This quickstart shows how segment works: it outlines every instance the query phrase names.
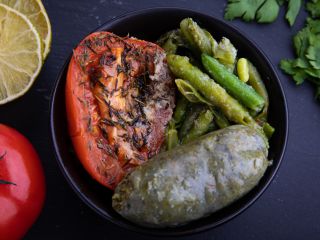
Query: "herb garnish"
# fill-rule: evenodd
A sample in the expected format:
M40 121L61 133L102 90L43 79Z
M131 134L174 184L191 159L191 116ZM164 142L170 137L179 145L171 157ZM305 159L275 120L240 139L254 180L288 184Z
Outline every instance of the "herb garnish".
M297 59L288 59L280 61L280 66L285 73L292 75L293 79L297 85L301 84L306 80L307 80L315 85L316 89L315 95L318 100L320 100L320 19L307 18L306 26L301 30L294 36L293 41L294 46ZM306 8L311 12L311 16L320 16L320 0L314 0L313 3L309 3ZM318 8L315 6L319 6Z
M224 17L228 20L232 20L236 18L241 18L245 21L251 21L255 20L259 23L270 23L276 20L279 14L280 6L286 1L288 5L287 13L286 14L286 18L291 26L293 25L298 14L301 8L302 0L229 0L226 8Z

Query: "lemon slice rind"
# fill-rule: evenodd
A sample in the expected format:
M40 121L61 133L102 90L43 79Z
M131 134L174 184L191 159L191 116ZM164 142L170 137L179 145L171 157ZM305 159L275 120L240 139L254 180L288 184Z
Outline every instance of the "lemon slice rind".
M23 49L19 51L8 54L2 50L7 50L1 45L0 54L0 69L0 90L6 91L6 96L1 95L0 101L0 105L4 104L13 100L25 94L30 88L34 82L39 73L41 69L43 59L42 58L42 45L41 38L37 31L28 18L24 15L12 8L0 3L0 10L3 9L6 13L6 18L11 14L16 17L21 19L15 19L24 21L28 27L25 32L30 33L32 35L34 35L35 43L35 50L31 51L27 49ZM34 54L35 59L39 62L30 64L30 66L34 65L35 67L32 69L28 68L28 63L29 62L25 61L23 66L18 66L11 63L13 59L18 61L23 55L26 59L30 53ZM16 40L24 36L24 32L18 32L15 37ZM2 31L4 27L2 25L6 24L7 19L4 19L1 23ZM22 81L27 83L22 87L20 86ZM2 32L0 35L0 43L2 38L4 37ZM25 79L19 77L19 75L23 75ZM14 26L10 26L10 29L15 29ZM11 44L9 41L7 45ZM10 83L12 85L9 87ZM16 92L9 92L14 91Z

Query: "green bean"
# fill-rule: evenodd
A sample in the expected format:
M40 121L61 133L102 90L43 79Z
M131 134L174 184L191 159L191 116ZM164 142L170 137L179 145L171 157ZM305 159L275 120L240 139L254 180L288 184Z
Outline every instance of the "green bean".
M275 130L267 121L268 116L269 100L268 93L259 73L255 66L249 61L248 62L249 74L249 78L248 83L264 98L265 102L264 108L261 112L255 119L259 124L263 126L263 130L268 139L270 139L273 134Z
M169 129L167 133L166 138L167 150L171 150L172 149L178 145L179 145L178 133L176 129Z
M212 106L212 104L202 97L192 85L188 82L184 80L180 79L176 79L175 82L180 93L189 101L193 103L204 103L208 105Z
M202 54L202 62L205 68L212 77L221 85L234 97L242 103L242 104L256 112L260 112L264 105L264 99L250 86L243 82L235 75L227 70L227 68L214 58L204 54Z
M252 86L258 94L260 94L263 98L265 102L264 107L262 111L255 119L259 122L267 122L269 103L269 99L267 91L265 86L263 82L259 73L254 65L248 60L249 77L248 84Z
M270 139L272 136L275 130L269 123L265 122L263 125L263 131L267 138Z
M166 143L165 146L166 146L165 150L169 150L173 148L178 145L179 145L179 141L178 134L175 123L174 119L171 119L168 124L167 128L166 129L166 133L165 138L166 136L165 143Z
M212 51L213 47L211 44L212 40L208 37L208 32L205 32L201 27L200 29L199 25L190 18L185 18L180 22L180 26L181 34L183 38L194 52L197 54L205 53L211 55L214 53Z
M173 117L174 121L177 126L183 121L186 114L186 110L189 102L183 95L179 94L175 110L174 111Z
M201 112L199 115L195 120L191 128L187 134L182 140L182 144L188 143L189 142L201 136L207 132L210 126L210 124L213 120L213 115L211 111L209 110L208 110Z
M220 129L230 126L230 124L227 118L217 109L215 109L211 107L210 109L214 116L214 120L216 124L217 124Z
M176 55L169 54L167 57L167 60L169 67L175 76L186 80L197 90L211 103L215 106L219 108L226 117L231 121L242 124L248 125L255 124L253 119L248 112L238 101L233 98L218 84L213 81L208 75L204 73L195 66L191 65L187 57Z
M179 139L182 139L188 132L191 128L193 124L193 123L200 113L201 112L205 109L204 105L200 104L191 104L187 111L186 116L180 128L178 133Z
M175 81L180 93L185 96L185 100L186 99L193 103L203 103L211 107L210 108L214 116L215 120L215 121L219 127L220 128L224 128L230 125L229 121L226 118L219 110L215 110L212 106L212 104L202 97L192 85L186 81L185 81L181 79L176 79Z
M219 127L220 128L224 128L230 125L229 121L226 118L219 110L215 110L212 106L212 104L202 97L192 85L186 81L185 81L181 79L176 79L175 81L180 93L185 96L186 99L193 103L203 103L211 107L210 108L214 116L215 120L215 121Z

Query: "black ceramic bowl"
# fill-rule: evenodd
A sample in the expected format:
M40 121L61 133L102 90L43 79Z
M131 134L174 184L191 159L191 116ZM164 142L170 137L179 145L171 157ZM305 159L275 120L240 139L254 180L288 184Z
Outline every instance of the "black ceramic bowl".
M223 36L228 37L238 50L240 56L246 57L252 61L258 69L264 80L270 97L270 109L269 122L275 127L276 131L270 142L270 149L269 158L273 160L273 165L269 167L264 176L256 187L246 195L234 203L207 217L191 222L188 224L180 227L161 229L155 229L142 227L126 220L119 215L112 209L111 202L112 192L95 181L89 176L80 163L75 154L68 134L65 104L65 92L66 74L68 65L70 58L68 58L56 82L52 97L50 117L52 138L58 162L66 178L74 190L84 202L100 215L111 222L126 229L135 231L147 234L173 236L196 233L202 231L207 230L225 222L236 216L250 206L266 189L277 172L285 150L288 127L287 107L283 91L275 71L270 62L257 45L247 38L236 29L219 20L207 15L189 10L173 8L156 8L154 9L148 9L130 13L112 20L99 27L96 31L103 30L110 31L121 36L131 35L144 40L154 41L162 34L169 30L177 28L181 20L186 17L191 17L201 25L212 33L215 39L219 40Z

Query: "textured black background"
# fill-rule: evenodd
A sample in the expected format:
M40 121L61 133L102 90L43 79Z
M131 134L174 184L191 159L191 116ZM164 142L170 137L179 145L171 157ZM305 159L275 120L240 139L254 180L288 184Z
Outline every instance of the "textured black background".
M129 11L158 6L173 6L193 9L213 16L222 19L226 0L213 0L191 1L177 0L173 1L141 0L132 1L123 0L44 0L44 4L51 20L53 35L51 52L43 67L41 74L32 88L24 97L0 107L0 121L16 128L30 139L39 153L45 169L47 184L47 197L45 206L39 219L24 239L153 239L148 236L144 236L121 229L104 220L85 205L81 201L71 189L62 175L56 162L50 140L49 127L49 103L51 91L57 75L65 60L73 48L85 35L104 22ZM251 207L239 216L227 223L210 231L183 238L185 239L319 239L320 233L320 104L315 101L313 88L308 84L298 87L285 75L277 68L278 74L284 87L289 109L289 139L285 156L280 169L272 184L258 201ZM290 29L284 19L284 8L280 15L275 23L270 25L260 25L238 21L230 22L258 44L270 59L276 67L280 59L293 57L291 38L303 25L307 13L301 12L294 27Z

